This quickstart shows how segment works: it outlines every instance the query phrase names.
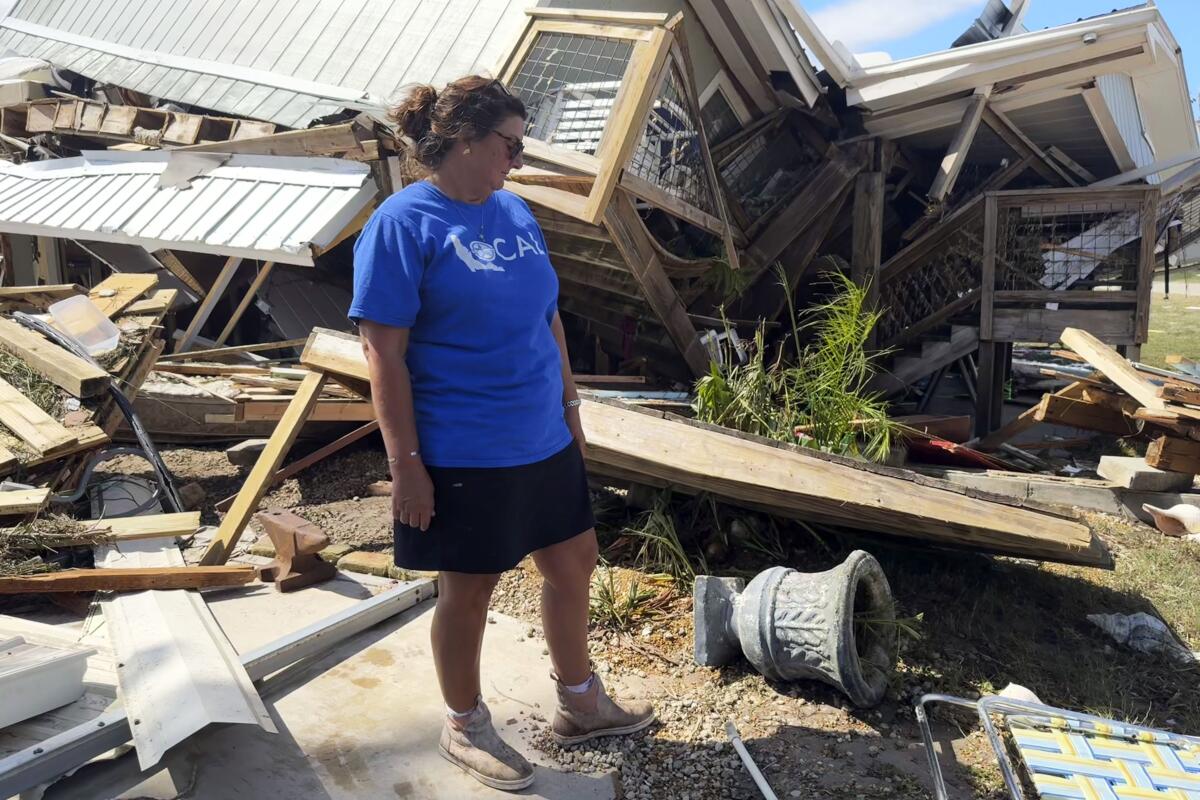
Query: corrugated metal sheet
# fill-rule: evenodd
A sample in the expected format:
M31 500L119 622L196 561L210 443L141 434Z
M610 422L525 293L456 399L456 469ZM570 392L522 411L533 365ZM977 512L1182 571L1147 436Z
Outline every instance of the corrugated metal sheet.
M82 157L14 166L0 162L0 232L94 240L139 245L150 251L165 248L263 259L289 264L312 265L314 252L328 245L373 199L377 189L366 165L337 159L260 156L197 155L178 152L117 153L106 151L85 153Z
M1153 149L1145 134L1145 130L1132 78L1124 74L1109 74L1096 77L1096 84L1109 108L1123 140L1135 164L1139 168L1154 163L1156 157ZM1151 183L1157 183L1160 177L1156 175L1146 179Z
M301 338L309 335L315 327L346 331L353 327L347 316L352 298L351 288L347 285L341 285L326 277L307 270L276 268L260 291L260 308L269 315L281 340Z
M0 22L0 46L22 55L41 58L84 75L158 97L236 115L269 120L288 127L307 127L312 121L345 107L378 108L408 82L442 83L471 72L492 69L512 45L525 22L524 10L533 0L221 0L20 0L10 16Z

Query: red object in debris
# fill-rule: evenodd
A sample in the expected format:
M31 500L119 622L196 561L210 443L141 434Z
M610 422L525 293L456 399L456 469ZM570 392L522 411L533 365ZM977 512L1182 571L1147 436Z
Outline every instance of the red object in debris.
M1019 471L1012 465L999 460L984 453L944 439L930 438L911 438L906 443L910 460L932 464L1013 471Z

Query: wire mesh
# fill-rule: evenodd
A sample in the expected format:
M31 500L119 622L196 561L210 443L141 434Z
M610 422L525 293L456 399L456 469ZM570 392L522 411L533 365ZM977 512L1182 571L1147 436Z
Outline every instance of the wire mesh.
M881 342L887 344L913 326L937 314L980 287L982 276L983 228L982 214L975 214L954 230L914 267L880 286L880 307L883 313L877 328Z
M1126 200L1044 202L1029 201L999 208L995 288L999 290L1058 290L1137 289L1142 216L1139 202Z
M1200 276L1195 269L1200 260L1200 187L1179 192L1168 200L1169 204L1159 223L1172 226L1178 229L1177 234L1171 238L1171 250L1169 267L1171 271L1170 284L1172 291L1179 291L1188 296L1193 290L1189 283L1195 283Z
M720 174L731 195L736 199L748 219L766 221L776 209L787 201L806 183L820 159L817 153L799 142L786 126L768 125L748 140L720 167Z
M510 86L511 91L520 97L527 107L526 136L591 154L597 151L616 97L630 60L634 43L624 39L574 34L540 32L536 37Z
M632 155L627 168L630 173L654 183L670 195L711 214L716 214L714 198L706 170L700 140L700 129L684 94L682 78L675 63L671 63L659 94L650 111L643 135Z

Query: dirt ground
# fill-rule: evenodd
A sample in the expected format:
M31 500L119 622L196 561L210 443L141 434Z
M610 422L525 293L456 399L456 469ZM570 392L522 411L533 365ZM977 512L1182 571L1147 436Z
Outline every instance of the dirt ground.
M659 516L671 519L696 571L748 577L776 562L807 572L831 568L857 547L876 555L888 576L903 620L897 666L885 701L876 709L856 710L834 689L811 681L782 686L765 680L744 662L717 670L692 665L692 608L686 582L661 573L679 565L648 562L636 543L650 513L630 506L630 492L597 489L594 500L605 563L597 575L612 576L616 599L629 598L629 582L637 580L636 602L597 605L591 645L598 672L613 684L626 680L656 703L661 721L644 736L564 751L545 738L544 749L567 769L619 770L626 798L757 798L757 792L729 746L724 723L732 719L778 796L825 798L929 798L928 770L912 710L912 699L930 690L972 697L997 691L1011 682L1027 686L1048 703L1186 732L1200 733L1200 670L1121 649L1085 619L1088 613L1151 613L1163 618L1192 649L1200 648L1200 547L1166 539L1147 527L1097 515L1087 518L1117 556L1117 569L1106 571L935 550L886 538L779 523L701 498L658 498ZM369 439L347 452L331 457L275 488L261 505L291 508L324 528L333 540L363 549L390 550L390 499L366 496L366 486L387 476L379 444ZM948 771L957 795L996 799L1006 795L985 739L962 713L941 713L934 717L943 746L952 746L959 764ZM162 455L180 483L197 482L205 489L204 522L216 524L215 503L240 488L245 473L230 465L220 449L168 448ZM529 636L540 638L538 575L528 560L501 580L492 608L530 623ZM125 458L103 465L107 471L148 475L142 462ZM633 493L644 506L656 497Z

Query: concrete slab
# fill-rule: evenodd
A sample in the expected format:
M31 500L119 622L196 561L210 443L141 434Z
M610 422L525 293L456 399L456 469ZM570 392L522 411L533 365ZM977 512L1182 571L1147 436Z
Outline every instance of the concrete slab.
M1097 470L1099 476L1131 490L1158 492L1179 492L1191 489L1195 481L1195 475L1166 471L1148 465L1144 458L1113 456L1106 455L1101 457Z
M433 602L426 603L348 641L323 656L266 679L261 690L280 732L274 736L244 726L208 729L169 753L157 773L141 774L130 757L89 767L51 787L44 797L174 798L181 795L197 800L257 800L264 797L325 798L329 800L503 798L511 795L485 788L440 758L436 748L443 710L428 644ZM552 715L555 697L543 640L526 638L527 624L495 613L484 642L484 694L502 736L538 765L536 784L516 796L562 800L609 800L617 796L614 777L565 773L550 765L529 743L532 715ZM205 595L235 648L243 652L354 603L368 591L353 581L340 580L282 595L265 586Z

